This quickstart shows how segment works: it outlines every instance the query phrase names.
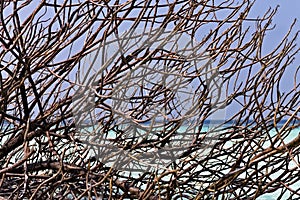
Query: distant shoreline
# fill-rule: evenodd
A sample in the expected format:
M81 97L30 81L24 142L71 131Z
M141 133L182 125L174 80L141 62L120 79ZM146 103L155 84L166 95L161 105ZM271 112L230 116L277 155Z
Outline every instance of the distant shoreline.
M224 123L227 120L205 120L203 124L204 125L213 125L224 124L224 126L231 126L235 124L236 124L237 121L235 120L231 120ZM288 120L289 119L283 119L276 123L278 127L280 127L284 125ZM300 124L300 120L293 119L290 123L296 124ZM84 121L86 122L82 122L82 125L95 124L89 121ZM142 123L138 123L142 125L148 125L152 123L150 122L144 122ZM251 124L256 122L253 120L249 120L247 121L248 123L246 124ZM5 121L1 123L4 125L8 125L12 123L10 123ZM267 125L271 125L273 124L273 120L272 122L268 122ZM70 120L68 124L72 124L74 122ZM156 121L156 123L163 123L163 121ZM238 121L242 122L245 120L240 120ZM246 125L245 123L242 124ZM182 124L183 126L185 125L183 124Z

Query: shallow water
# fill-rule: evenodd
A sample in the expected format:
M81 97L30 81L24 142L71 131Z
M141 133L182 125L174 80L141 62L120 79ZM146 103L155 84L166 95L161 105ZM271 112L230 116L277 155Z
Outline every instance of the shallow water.
M300 128L296 129L293 129L290 133L283 135L286 136L282 138L286 144L287 143L288 143L298 136L300 133ZM281 191L279 190L277 191L272 193L268 193L261 196L256 199L260 200L273 200L277 199L280 194ZM289 185L289 187L295 190L299 188L300 188L300 180L292 185ZM178 131L182 134L186 133L188 131L186 130L190 131L192 130L188 130L186 127L180 127L180 129ZM289 195L290 197L290 192L287 191L282 198L283 199L288 199ZM277 133L278 134L275 129L274 129L270 131L270 135L274 137ZM203 127L201 131L204 132L209 130L209 128L207 127ZM110 138L115 138L115 135L112 131L109 135ZM6 139L4 136L0 142L0 145L4 143ZM270 144L271 143L267 142L263 145L267 148ZM280 175L280 170L278 173L273 175L274 179L275 177ZM227 147L227 144L230 149L231 144L230 143L232 142L228 142L226 145ZM292 163L293 166L290 167L293 167L297 165L294 163ZM218 136L214 133L213 135L217 137ZM131 175L135 174L131 172ZM259 163L262 165L263 165L263 163ZM295 196L296 195L292 196L295 197ZM198 130L193 130L196 131ZM14 160L13 158L12 161Z

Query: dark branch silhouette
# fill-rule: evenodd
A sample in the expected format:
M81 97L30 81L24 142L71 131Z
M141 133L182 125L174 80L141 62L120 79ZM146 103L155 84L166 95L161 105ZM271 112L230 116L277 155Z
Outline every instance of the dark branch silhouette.
M278 192L278 200L285 194L289 198L300 197L300 189L293 186L299 182L299 153L300 135L292 135L299 127L300 92L299 63L294 62L300 50L296 43L298 34L292 34L296 22L292 22L289 30L275 48L266 51L264 38L273 31L272 20L278 8L268 10L262 17L254 18L248 16L255 2L230 0L219 3L212 1L92 1L47 1L11 1L1 1L0 10L0 196L6 199L79 199L83 198L128 199L254 199L264 194ZM231 111L210 130L205 128L211 116L226 108ZM284 86L287 75L294 85Z

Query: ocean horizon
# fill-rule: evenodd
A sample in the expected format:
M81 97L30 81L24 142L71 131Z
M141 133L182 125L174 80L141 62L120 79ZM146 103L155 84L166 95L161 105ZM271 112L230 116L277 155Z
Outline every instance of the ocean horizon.
M293 129L288 132L283 139L284 143L288 143L297 137L300 133L300 127L298 127ZM280 194L281 190L277 190L277 191L271 193L267 193L262 195L257 198L259 200L274 200L278 198ZM276 130L274 127L270 129L268 133L272 138L277 134L279 129L283 127L283 125L287 123L289 121L287 120L282 120L276 124L278 129ZM217 125L223 121L217 121L211 120L209 121L205 121L205 122L202 127L201 132L209 131L208 130L210 125ZM220 128L225 128L225 131L228 127L230 130L233 126L234 128L235 121L231 121L226 123ZM297 182L291 185L288 186L296 191L300 186L300 181ZM5 142L8 136L7 137L5 136L1 136L0 146L2 146ZM282 199L287 199L290 195L291 194L287 191L282 197ZM274 179L279 176L281 175L279 171L271 175ZM271 142L267 141L266 142L264 146L265 148L269 147L270 143ZM185 126L182 126L177 130L181 130L184 134ZM227 142L226 146L228 146L225 148L230 148L231 142ZM299 121L294 120L293 122L297 127ZM241 177L245 176L246 178L246 172L245 172L240 175ZM259 165L263 165L268 163L260 162ZM111 133L109 137L115 137L115 135ZM32 140L29 144L34 145ZM4 124L2 124L2 127L5 128ZM17 157L16 159L12 159L13 162L13 160L17 161ZM133 175L135 173L129 172ZM2 135L2 129L0 132L1 134ZM254 121L250 122L254 124ZM273 123L269 123L270 126ZM217 136L215 140L218 140ZM247 124L250 123L249 120ZM195 189L197 188L195 185Z

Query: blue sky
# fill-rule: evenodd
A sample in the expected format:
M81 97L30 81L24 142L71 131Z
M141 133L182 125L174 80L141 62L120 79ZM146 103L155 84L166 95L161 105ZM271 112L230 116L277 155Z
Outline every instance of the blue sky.
M300 5L300 0L285 0L287 1L279 0L258 0L255 7L254 12L260 13L269 8L267 7L276 7L276 5L279 5L278 11L274 18L273 23L277 25L274 30L270 32L266 39L266 43L264 48L271 49L278 44L284 35L285 35L294 19L297 19L297 21L293 31L291 35L293 36L296 32L300 30L300 11L299 13ZM289 90L293 85L293 79L291 78L295 73L295 69L299 68L300 62L300 54L298 57L290 67L285 75L283 82L282 90ZM300 38L297 38L297 48L299 48Z
M256 18L257 16L261 16L270 8L276 8L277 5L279 5L278 11L274 17L272 25L276 25L275 30L269 31L265 37L264 48L263 48L265 53L269 52L280 43L282 39L287 32L294 19L298 20L296 23L294 28L290 36L290 38L294 36L296 32L300 30L300 11L299 13L300 5L300 0L285 0L287 1L279 0L257 0L249 16ZM284 75L282 80L280 89L282 92L286 91L290 91L294 86L293 77L297 68L299 68L300 62L299 54L294 62L288 67ZM229 118L230 114L228 113L235 113L240 109L234 105L227 108L227 115ZM297 40L297 48L299 48L300 40L300 36ZM298 81L299 84L299 78Z
M267 44L271 46L272 47L273 42L276 41L280 40L286 33L290 25L293 21L295 19L299 20L300 18L300 11L299 13L300 5L300 1L298 0L284 0L286 1L280 0L258 0L252 11L254 15L260 15L270 7L275 8L277 4L278 5L280 6L276 15L275 15L273 23L276 24L276 28L270 33L272 33ZM298 21L295 27L294 34L300 26L300 22ZM299 39L298 40L300 43Z
M300 20L300 14L299 10L300 6L300 0L256 0L254 7L251 12L251 17L257 17L258 15L262 16L270 7L274 8L279 5L278 13L274 16L273 24L277 24L274 30L269 32L266 38L265 46L266 51L272 50L274 46L278 44L286 33L288 31L289 27L295 18ZM282 90L287 90L294 86L292 80L289 76L290 74L294 75L295 69L299 67L300 59L298 57L290 68L290 73L286 73L287 77L284 78ZM300 29L300 21L298 21L295 27L292 35L296 33L296 31ZM298 39L298 48L300 43L300 39Z

